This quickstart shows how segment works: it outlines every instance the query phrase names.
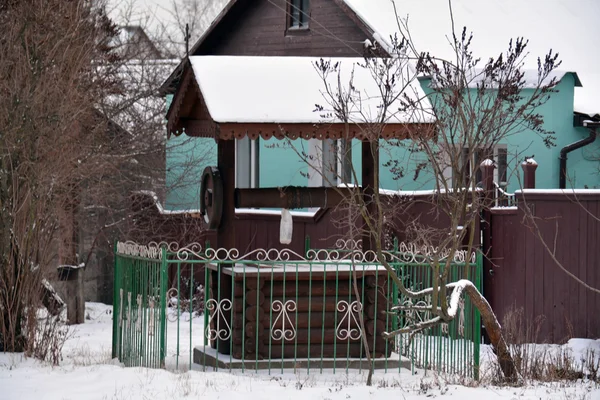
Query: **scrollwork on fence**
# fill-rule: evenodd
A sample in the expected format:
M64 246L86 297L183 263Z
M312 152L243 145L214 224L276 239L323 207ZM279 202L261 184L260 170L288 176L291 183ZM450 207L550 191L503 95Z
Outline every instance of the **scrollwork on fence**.
M292 300L289 300L284 303L279 300L275 300L272 304L272 309L277 315L273 323L271 330L271 335L274 340L285 340L287 341L294 340L296 336L296 330L291 320L289 313L296 311L296 302ZM281 328L275 328L279 320L281 323Z
M335 244L335 248L339 250L360 250L362 247L362 239L337 239Z
M178 261L233 262L242 261L273 262L293 262L301 261L312 262L316 261L331 262L374 263L381 262L376 251L360 249L362 241L350 239L337 239L335 249L309 249L305 257L290 249L265 249L259 248L243 254L236 248L227 249L223 248L204 248L200 243L191 243L182 247L176 242L151 242L147 245L140 245L130 241L117 243L117 250L119 254L149 258L160 259L161 255L161 249L165 248L170 255L174 255ZM380 254L389 263L427 263L437 258L438 261L446 261L450 256L451 250L430 246L401 242L396 250L384 250ZM463 250L455 250L452 256L452 260L457 263L476 262L476 253Z
M170 322L176 322L179 317L177 307L179 301L179 297L178 288L173 287L166 291L167 309L167 320ZM169 308L173 308L174 312L169 314Z
M337 307L337 311L343 314L339 324L336 328L336 337L341 340L357 340L361 338L362 334L362 329L357 317L357 314L362 311L362 304L358 301L349 302L343 300L338 302ZM355 328L350 327L353 321L356 327Z
M124 242L117 242L117 253L124 255L154 259L161 259L161 251L160 247L154 246L152 244L146 245L141 245L131 241Z
M429 261L437 257L439 261L447 260L450 255L451 251L450 249L442 249L436 246L418 245L411 243L400 242L398 246L398 251L393 253L398 261L416 263L425 261ZM476 253L474 252L469 253L467 250L455 250L451 260L457 263L476 262Z
M210 312L208 324L205 329L205 335L210 340L220 339L221 340L228 340L231 335L231 328L229 324L228 319L224 317L224 312L232 310L232 302L228 299L223 299L218 302L214 299L209 299L206 303L206 309ZM221 327L221 319L224 323L226 327ZM213 321L214 323L214 329L213 326Z
M412 300L405 300L401 305L406 308L404 315L405 318L404 321L405 322L401 328L406 328L412 325L424 322L431 318L431 311L426 308L431 307L430 301L424 300L420 300L415 303L412 302Z

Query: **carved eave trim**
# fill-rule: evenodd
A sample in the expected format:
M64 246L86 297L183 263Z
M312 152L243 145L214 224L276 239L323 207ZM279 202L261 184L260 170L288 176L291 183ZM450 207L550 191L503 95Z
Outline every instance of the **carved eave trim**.
M224 140L241 139L247 136L252 139L260 138L267 140L272 138L281 139L287 138L291 140L300 139L353 139L366 140L373 136L373 132L380 131L379 139L404 139L432 134L433 124L387 124L381 129L378 125L360 124L351 124L347 125L343 123L324 124L294 123L221 123L218 127L218 138Z
M176 134L177 130L176 127L179 121L181 108L182 106L188 90L190 86L190 81L194 80L193 77L193 72L189 60L186 65L182 79L177 91L175 93L169 108L167 111L167 133L169 138L171 134Z
M211 117L196 80L191 66L188 62L183 78L179 87L175 94L172 102L167 114L167 128L168 138L172 134L178 136L185 132L189 136L216 137L216 126ZM199 120L197 111L204 115Z

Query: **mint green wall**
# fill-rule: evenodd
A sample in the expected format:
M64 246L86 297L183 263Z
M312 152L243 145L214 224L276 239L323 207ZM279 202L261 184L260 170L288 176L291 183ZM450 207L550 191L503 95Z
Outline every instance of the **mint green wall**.
M201 174L206 166L217 164L217 151L216 142L211 138L203 138L189 137L184 134L178 137L172 136L167 143L166 208L170 210L178 210L199 209L199 198Z
M214 139L189 137L184 134L177 137L172 135L166 142L166 201L165 208L169 210L176 210L199 209L200 178L205 167L209 165L216 165L217 159L217 149ZM168 95L166 100L168 108L172 99L172 95Z
M539 108L538 112L543 116L545 129L555 132L556 139L554 147L547 148L543 142L543 138L531 131L524 131L508 136L499 144L506 145L508 152L508 192L522 188L518 180L522 180L522 170L519 164L527 157L533 156L539 165L536 174L536 188L558 188L559 170L559 152L565 146L589 136L586 129L573 127L573 109L575 76L567 73L557 85L556 89L559 93L553 93L548 101ZM598 172L598 162L593 160L593 154L600 154L600 139L597 142L568 154L568 166L569 184L576 188L591 187L600 187L600 176ZM429 81L423 80L421 84L426 93L430 94ZM527 96L533 89L525 89L523 95ZM426 183L426 177L423 182L427 187L432 185ZM473 88L473 97L477 96Z
M533 155L539 166L536 172L536 188L558 188L559 174L559 154L561 149L567 145L580 140L588 136L587 129L573 127L573 109L575 77L571 74L566 74L558 84L556 88L559 92L552 94L550 100L540 107L539 111L543 116L546 129L554 131L556 138L556 146L547 149L540 137L532 132L522 132L507 138L506 142L509 154L509 192L520 189L519 178L521 171L520 163L524 157ZM600 176L597 171L598 162L591 160L589 155L598 152L598 140L597 142L568 154L568 161L567 166L568 178L567 187L582 188L586 186L591 188L600 187Z
M259 168L260 174L259 183L260 187L301 186L307 186L308 182L307 174L308 168L306 162L303 161L303 155L309 153L308 142L305 140L297 140L293 142L272 138L269 140L259 140L260 145L259 152Z

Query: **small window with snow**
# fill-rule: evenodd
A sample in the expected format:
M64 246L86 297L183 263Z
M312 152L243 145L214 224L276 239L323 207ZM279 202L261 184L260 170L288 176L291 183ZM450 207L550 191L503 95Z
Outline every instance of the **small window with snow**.
M309 11L309 0L291 0L289 3L289 8L288 29L308 29Z

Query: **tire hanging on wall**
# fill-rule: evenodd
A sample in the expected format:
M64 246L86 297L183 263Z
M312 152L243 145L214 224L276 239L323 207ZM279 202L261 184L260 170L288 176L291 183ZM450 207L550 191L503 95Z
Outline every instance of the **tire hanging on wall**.
M213 166L208 166L203 171L201 180L200 201L200 211L204 218L209 230L213 230L218 229L221 223L223 202L223 185L220 173L217 167Z

